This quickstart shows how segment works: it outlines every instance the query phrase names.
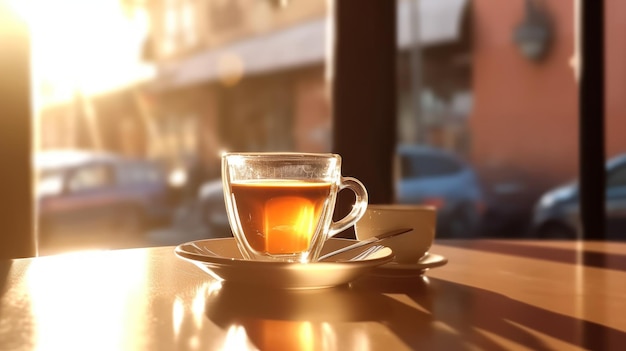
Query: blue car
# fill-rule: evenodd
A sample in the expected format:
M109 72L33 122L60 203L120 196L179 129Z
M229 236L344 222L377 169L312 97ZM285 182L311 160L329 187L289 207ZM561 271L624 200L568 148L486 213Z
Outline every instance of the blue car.
M571 239L575 238L579 221L579 190L577 181L573 181L546 192L537 203L534 210L531 235L541 238L550 238ZM607 176L606 185L606 233L608 238L617 239L626 239L626 154L622 154L608 160L606 167Z
M440 149L424 146L403 145L399 147L397 153L400 170L400 176L397 188L396 202L407 204L421 204L435 206L438 210L438 226L437 237L472 237L476 235L480 224L483 211L483 195L477 176L471 166L456 155ZM230 231L224 203L221 180L217 179L205 183L199 190L199 201L201 205L203 221L208 226L212 236L230 236Z
M438 210L437 237L450 237L461 238L474 237L477 233L484 209L483 192L477 175L471 166L457 155L441 149L419 145L403 145L398 148L399 165L401 173L397 188L397 203L434 205Z

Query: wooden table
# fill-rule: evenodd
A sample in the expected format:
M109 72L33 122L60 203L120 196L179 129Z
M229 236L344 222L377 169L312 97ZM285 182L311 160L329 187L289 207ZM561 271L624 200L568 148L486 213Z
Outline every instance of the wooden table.
M290 350L461 350L465 349L506 350L510 349L551 350L587 349L598 350L626 350L626 243L478 240L474 241L439 241L430 251L448 257L448 265L427 271L426 277L396 279L365 277L346 287L308 291L283 292L230 286L215 281L196 267L175 257L172 247L79 253L1 262L0 267L0 350L7 350Z

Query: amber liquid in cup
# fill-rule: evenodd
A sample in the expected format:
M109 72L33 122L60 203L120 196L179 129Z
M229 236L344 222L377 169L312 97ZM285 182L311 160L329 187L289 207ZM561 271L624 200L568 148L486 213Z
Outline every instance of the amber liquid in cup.
M275 255L301 253L308 250L325 209L326 203L331 191L331 183L325 182L312 182L296 180L263 180L261 181L245 181L232 183L232 193L242 230L252 248L256 251Z

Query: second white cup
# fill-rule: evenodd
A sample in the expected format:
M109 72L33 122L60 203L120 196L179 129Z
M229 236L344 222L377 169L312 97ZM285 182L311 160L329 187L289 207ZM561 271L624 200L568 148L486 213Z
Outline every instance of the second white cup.
M356 236L358 240L364 240L394 229L409 227L414 230L395 237L386 239L382 244L392 249L395 255L394 262L405 264L411 264L416 263L427 254L434 240L436 232L436 209L430 206L397 204L370 204L362 218L355 225Z

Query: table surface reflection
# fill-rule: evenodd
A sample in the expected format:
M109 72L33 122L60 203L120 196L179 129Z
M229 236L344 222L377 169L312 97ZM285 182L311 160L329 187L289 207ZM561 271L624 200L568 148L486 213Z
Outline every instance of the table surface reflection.
M454 350L473 349L499 350L512 349L546 350L607 349L622 350L626 342L626 243L606 242L575 242L500 240L450 241L439 240L431 251L449 258L448 265L428 271L424 277L394 278L366 276L346 286L329 289L293 291L270 291L257 288L230 286L216 281L193 265L177 258L170 247L75 253L62 255L0 262L0 350L290 350L395 350L428 349Z

